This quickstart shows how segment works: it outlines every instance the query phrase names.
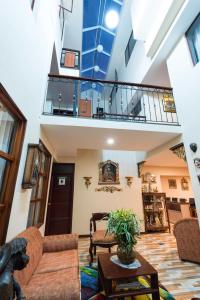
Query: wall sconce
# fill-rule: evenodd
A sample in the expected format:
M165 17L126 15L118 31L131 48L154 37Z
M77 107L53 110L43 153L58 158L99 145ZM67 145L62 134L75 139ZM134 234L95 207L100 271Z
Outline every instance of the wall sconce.
M82 178L85 180L85 185L87 188L88 190L88 188L91 183L91 181L90 181L92 177L88 177L86 176Z
M125 176L125 177L127 181L127 185L130 187L132 184L133 177L129 176Z

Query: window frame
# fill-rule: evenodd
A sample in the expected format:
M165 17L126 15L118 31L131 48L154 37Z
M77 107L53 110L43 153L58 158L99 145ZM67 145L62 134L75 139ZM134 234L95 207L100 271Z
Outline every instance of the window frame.
M193 41L191 39L191 35L190 37L191 32L193 29L193 27L198 19L200 19L200 13L199 13L194 20L185 33L185 35L187 42L191 57L192 61L194 65L198 64L200 61L200 57L198 57Z
M0 85L0 99L1 103L5 106L8 112L12 114L16 121L16 125L15 132L12 137L13 141L11 152L7 153L1 150L0 151L0 158L4 159L9 163L5 170L5 175L3 181L0 198L4 200L0 201L0 229L1 227L0 236L0 244L5 242L9 222L14 193L17 177L19 165L22 149L24 138L26 126L26 119L22 113L11 98L1 83Z
M129 38L124 54L125 56L125 65L127 66L129 61L134 48L136 43L136 39L135 41L133 34L133 29L132 31ZM130 48L130 43L132 38L133 40L133 46L134 47Z
M44 223L45 211L47 200L47 194L48 190L50 173L51 165L51 159L52 157L50 153L41 140L40 140L38 145L35 146L37 146L40 153L44 153L46 157L46 162L47 164L45 172L41 172L41 164L40 164L39 168L39 172L36 184L35 185L32 189L31 198L29 208L28 218L30 213L31 205L34 203L40 203L40 209L38 221L39 222L35 223L36 210L36 206L35 204L34 211L32 221L33 221L30 225L29 222L29 218L27 220L27 227L34 226L38 228L42 226ZM41 197L37 198L38 193L40 178L42 177L43 179L43 184L42 188ZM37 197L33 197L34 191L35 188L36 189L35 196ZM41 159L40 162L41 163Z
M32 0L31 3L31 9L33 10L34 9L35 1L36 0Z

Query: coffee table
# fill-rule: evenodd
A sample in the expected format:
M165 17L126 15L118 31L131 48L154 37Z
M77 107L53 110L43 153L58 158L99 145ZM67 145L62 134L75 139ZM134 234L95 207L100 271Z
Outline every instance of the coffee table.
M158 278L158 274L151 264L144 259L140 254L136 252L136 258L140 261L141 267L134 269L126 269L119 266L111 262L110 258L113 254L108 253L98 254L98 259L99 285L104 289L107 299L118 298L128 296L133 296L147 294L152 294L152 300L160 300L159 291ZM140 276L145 276L149 275L149 282L150 288L140 288L129 290L115 291L113 288L113 283L120 280L124 280L134 278Z

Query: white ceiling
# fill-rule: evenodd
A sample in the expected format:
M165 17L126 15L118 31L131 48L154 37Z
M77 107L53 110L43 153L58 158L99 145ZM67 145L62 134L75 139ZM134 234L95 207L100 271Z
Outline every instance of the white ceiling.
M155 166L172 167L187 167L187 165L184 161L184 160L177 157L173 152L168 149L165 149L165 150L147 159L146 160L145 166Z
M41 126L47 139L54 148L56 153L57 157L70 156L75 156L77 149L108 149L117 150L140 151L149 151L169 141L179 135L175 132L160 132L148 131L144 129L143 131L130 129L108 128L104 128L76 126L53 125L49 124L42 124ZM106 140L112 137L115 141L114 145L110 146L107 144Z

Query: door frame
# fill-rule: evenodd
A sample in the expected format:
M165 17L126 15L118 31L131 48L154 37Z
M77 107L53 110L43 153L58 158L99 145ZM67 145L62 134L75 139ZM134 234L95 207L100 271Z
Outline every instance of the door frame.
M45 229L45 235L49 235L48 230L48 229L50 222L50 216L48 212L48 209L51 204L52 195L53 185L53 180L54 176L53 169L54 165L69 165L73 167L73 172L69 172L68 175L72 175L73 180L72 183L72 200L70 214L70 220L71 218L70 227L70 233L72 230L72 224L73 212L74 194L74 182L75 176L74 178L75 172L75 163L58 163L56 162L52 164L52 168L50 184L48 200L47 207ZM60 173L60 175L64 174L68 174L66 173Z

